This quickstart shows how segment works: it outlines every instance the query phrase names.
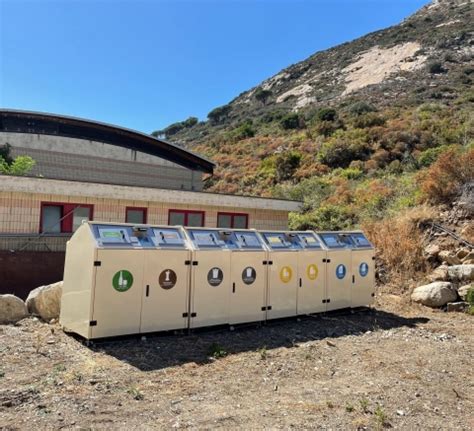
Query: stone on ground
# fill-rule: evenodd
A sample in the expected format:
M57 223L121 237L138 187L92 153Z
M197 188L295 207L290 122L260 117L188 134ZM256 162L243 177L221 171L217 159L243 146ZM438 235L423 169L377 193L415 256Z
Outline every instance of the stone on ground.
M468 305L467 302L461 301L457 302L451 302L447 304L447 312L462 312L466 310Z
M457 294L454 290L452 284L449 282L435 282L427 285L420 286L414 289L411 298L413 301L429 307L439 307L443 306L449 302L454 302L457 298Z
M459 297L463 299L464 300L466 300L469 289L474 289L474 285L473 284L469 284L464 286L459 287L458 292Z
M455 265L448 268L448 272L449 278L453 281L474 281L474 264L470 264L468 265L465 264L461 265Z
M448 272L448 266L445 265L441 265L432 272L428 277L429 280L433 282L436 281L446 281L449 279Z
M63 282L62 281L49 285L39 287L31 291L26 301L26 304L30 313L40 316L43 320L48 321L54 318L58 318L59 316Z
M24 301L14 295L8 294L0 295L0 324L10 323L14 323L26 317L28 314L27 308Z
M461 264L461 260L454 254L449 251L445 250L443 250L438 254L438 258L440 261L445 262L449 265L457 265Z

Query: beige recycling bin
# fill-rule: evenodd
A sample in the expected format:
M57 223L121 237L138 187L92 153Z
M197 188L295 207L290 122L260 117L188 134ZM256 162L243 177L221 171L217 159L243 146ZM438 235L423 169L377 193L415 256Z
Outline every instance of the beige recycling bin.
M367 306L373 303L375 291L375 277L374 248L362 231L348 233L351 238L353 243L351 256L352 264L352 278L351 301L351 307L360 307Z
M187 227L185 231L192 248L191 269L189 327L194 328L208 326L229 324L229 315L231 284L231 253L222 235L222 231L218 229L195 228Z
M298 315L322 312L326 311L326 282L325 265L326 251L321 242L313 232L295 232L296 237L301 247L297 254L298 256L298 278L297 301L297 313Z
M245 230L236 230L231 232L227 232L227 240L231 254L231 287L229 311L229 323L232 324L261 321L266 319L266 289L267 279L266 268L267 252L261 238L255 231Z
M326 258L326 297L325 302L327 311L351 307L352 265L352 258L351 254L352 242L348 236L341 232L316 232L318 237L321 239L327 251Z
M190 251L186 249L183 232L176 228L164 228L139 225L88 222L82 224L67 243L60 321L65 330L76 333L87 339L91 339L171 329L181 329L187 327L187 314L189 291L189 267L186 263L190 257ZM157 237L160 233L164 234L165 242ZM174 244L172 237L182 238Z
M142 303L140 333L170 330L185 329L188 325L189 299L190 271L190 258L191 253L188 249L184 234L180 228L172 227L150 227L150 235L155 248L145 250L144 271L143 280L144 292L142 296Z
M267 319L273 319L293 316L297 315L298 264L298 250L300 250L300 245L293 239L297 238L291 232L279 231L259 231L265 242L265 244L268 249L268 265L267 274L268 279L267 296Z

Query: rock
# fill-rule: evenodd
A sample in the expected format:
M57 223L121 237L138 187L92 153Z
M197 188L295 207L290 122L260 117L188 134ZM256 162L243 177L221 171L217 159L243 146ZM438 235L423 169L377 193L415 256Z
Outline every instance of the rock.
M435 257L439 254L440 250L440 248L438 245L434 244L431 244L424 248L425 254L429 257Z
M474 258L470 259L466 259L462 261L464 262L461 264L466 265L474 265Z
M48 321L59 317L61 299L63 282L62 281L49 285L39 287L31 291L26 301L26 304L30 313L40 316L43 320Z
M456 256L461 260L462 260L467 256L471 253L470 252L469 249L464 248L457 251Z
M10 323L14 323L24 318L28 315L28 311L26 306L24 302L19 298L13 295L9 294L0 295L0 324Z
M474 286L471 284L460 287L458 290L458 294L461 299L466 300L467 298L467 294L470 288L474 289Z
M471 251L467 254L462 258L461 258L463 261L463 263L468 260L474 260L474 251Z
M457 293L453 290L451 282L435 282L430 284L421 286L415 288L410 298L415 302L431 307L440 307L444 305L457 299Z
M459 265L452 266L448 268L448 275L451 281L474 281L474 264L463 264Z
M467 302L461 301L459 302L453 302L447 303L447 311L450 312L461 312L465 311L468 305Z
M446 262L450 265L457 265L461 264L461 260L455 255L448 251L444 250L438 254L439 261L440 260Z
M429 281L446 281L449 279L448 272L448 266L444 265L441 265L432 272L428 277Z

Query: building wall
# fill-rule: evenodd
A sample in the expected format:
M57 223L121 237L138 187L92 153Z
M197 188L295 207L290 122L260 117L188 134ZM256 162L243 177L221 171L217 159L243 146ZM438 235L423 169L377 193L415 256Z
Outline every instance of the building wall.
M274 210L239 207L223 207L207 205L174 203L163 203L154 201L132 200L73 196L62 194L25 193L0 191L0 233L7 233L24 234L39 233L40 226L41 202L80 203L93 205L93 216L94 220L109 222L125 222L125 207L144 207L148 208L147 220L148 224L168 224L168 209L196 210L205 212L205 227L217 227L217 212L248 213L249 228L266 229L286 229L288 225L288 211L282 210Z
M12 155L15 157L19 155L30 155L37 163L29 175L61 179L149 187L157 187L171 189L194 190L198 191L202 190L202 173L185 168L161 158L136 151L104 143L87 140L57 136L7 132L0 132L0 146L9 143L12 147Z

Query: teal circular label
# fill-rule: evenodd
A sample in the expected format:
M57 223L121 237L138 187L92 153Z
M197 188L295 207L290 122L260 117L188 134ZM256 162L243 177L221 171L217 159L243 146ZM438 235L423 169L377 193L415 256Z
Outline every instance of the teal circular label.
M112 284L115 290L119 292L124 292L128 290L132 287L133 283L133 275L127 270L120 270L114 275L112 280Z
M359 271L360 275L363 277L367 276L367 275L369 271L369 267L367 263L364 262L360 264Z
M339 264L336 268L336 275L338 279L342 279L345 277L346 273L346 269L345 265L341 264Z

